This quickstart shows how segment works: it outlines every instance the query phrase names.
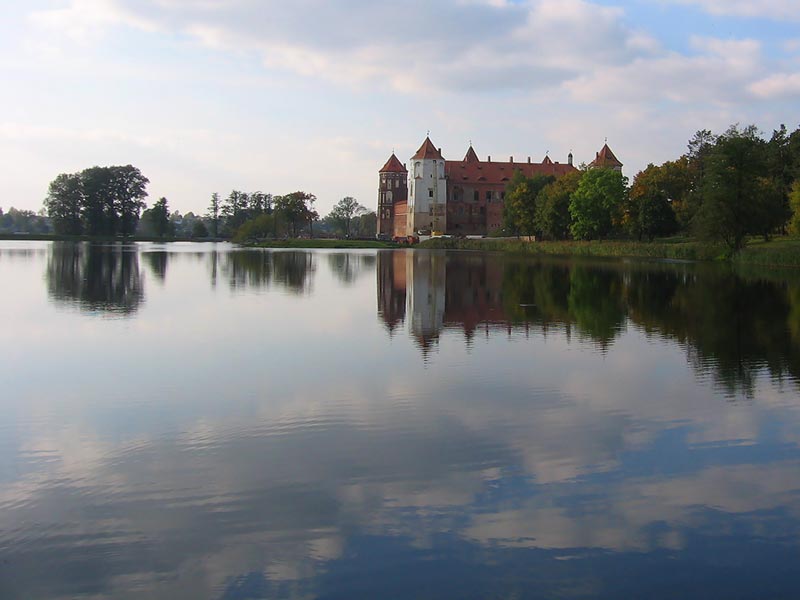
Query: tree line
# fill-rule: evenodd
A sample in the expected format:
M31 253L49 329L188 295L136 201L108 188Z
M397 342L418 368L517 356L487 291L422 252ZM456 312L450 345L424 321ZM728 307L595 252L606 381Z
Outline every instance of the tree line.
M767 139L752 125L741 128L734 125L720 135L702 129L689 141L687 152L677 159L658 165L651 164L635 176L632 183L618 171L600 168L583 168L558 179L544 176L525 177L518 171L506 187L503 234L536 236L543 239L563 240L568 239L585 240L619 238L643 240L680 234L724 242L732 253L740 250L750 236L761 236L768 241L773 234L792 232L800 235L800 127L790 134L783 125Z
M319 235L374 236L377 222L375 213L368 210L351 197L341 199L328 216L321 219L314 206L317 199L314 194L299 191L279 196L259 191L247 192L233 189L224 199L214 192L205 214L171 212L167 198L162 197L148 208L145 202L149 180L134 166L95 167L73 174L60 174L50 183L44 205L52 229L56 234L80 236L137 236L169 239L174 237L197 239L207 238L243 241L256 239L310 236ZM0 224L18 216L18 210L7 217L0 212ZM46 233L48 224L43 224L35 232ZM25 215L30 222L33 215Z

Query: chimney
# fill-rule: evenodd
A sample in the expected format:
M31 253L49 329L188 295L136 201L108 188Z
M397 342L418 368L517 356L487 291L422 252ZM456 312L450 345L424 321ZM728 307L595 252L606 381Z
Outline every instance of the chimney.
M528 155L527 160L528 164L532 163L531 162L531 157L529 156Z
M573 164L573 155L571 151L568 155L568 163L571 167Z
M438 151L441 156L442 149L440 148L438 148Z
M491 162L491 156L487 156L487 162Z
M514 161L513 156L510 156L510 158L509 162L513 164Z

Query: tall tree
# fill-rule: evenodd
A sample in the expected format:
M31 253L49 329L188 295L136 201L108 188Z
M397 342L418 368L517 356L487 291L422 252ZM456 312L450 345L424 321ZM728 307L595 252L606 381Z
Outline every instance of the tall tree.
M52 221L55 233L67 235L81 235L83 231L82 215L83 199L82 183L80 174L60 174L50 183L45 204L48 215Z
M156 236L163 239L172 233L172 226L167 199L162 196L149 210L145 211L144 217L148 220L151 229Z
M297 237L305 224L313 222L316 213L313 209L313 203L316 199L315 195L300 191L278 197L274 200L274 212L278 214L275 222L285 221L288 226L290 236Z
M110 167L111 181L110 185L115 211L118 216L119 228L119 233L125 236L130 236L135 232L141 211L144 206L144 199L148 195L146 188L149 181L138 168L131 165Z
M786 211L776 198L779 194L775 182L768 177L766 144L754 126L749 126L742 130L733 125L726 133L719 137L707 161L703 192L703 203L695 219L696 232L703 237L722 240L734 254L745 245L747 235L758 234L764 235L786 220Z
M331 211L330 216L334 222L343 232L349 238L351 231L351 223L354 217L358 216L367 212L366 208L358 203L353 197L344 197L335 205Z
M214 192L211 197L211 202L208 209L207 216L211 220L213 236L215 238L219 238L219 222L221 205L218 193Z

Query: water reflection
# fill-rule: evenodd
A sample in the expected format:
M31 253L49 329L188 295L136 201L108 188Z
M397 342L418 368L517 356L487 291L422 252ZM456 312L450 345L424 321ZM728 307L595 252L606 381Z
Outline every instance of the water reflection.
M253 289L268 288L275 285L295 294L311 293L316 266L316 257L313 253L292 251L269 252L263 251L242 250L212 254L212 280L216 279L218 272L224 277L231 289Z
M243 599L264 598L792 598L800 596L795 563L800 544L800 407L797 393L798 287L784 279L772 281L696 266L522 260L472 253L381 252L373 260L311 252L233 252L195 245L162 258L142 258L159 283L147 289L149 302L127 320L86 319L67 311L36 310L0 331L0 361L7 367L0 415L0 598L66 598ZM30 256L26 269L0 261L0 285L25 280L33 302L51 288L58 263L70 274L89 259L54 261L53 254ZM721 391L747 389L755 402L725 402ZM10 313L9 294L0 295L0 312ZM125 356L107 352L125 339ZM377 292L366 278L375 270ZM720 389L706 380L709 368Z
M88 311L100 311L127 315L135 312L144 301L144 293L139 265L138 251L134 245L118 244L99 245L84 243L58 243L53 243L48 258L46 276L48 292L54 300Z
M776 379L800 377L800 318L800 286L781 279L745 278L716 265L660 264L573 261L552 259L545 261L508 259L499 255L386 252L378 254L378 315L391 332L408 317L408 329L426 354L445 329L461 330L468 344L478 330L537 331L545 334L554 327L583 340L589 340L605 353L631 324L650 334L686 345L689 360L701 377L709 373L729 394L741 393L753 397L755 376L765 369Z
M169 252L165 250L153 250L151 251L143 252L142 256L145 262L149 265L150 271L157 281L164 283L166 279L168 261L170 256Z

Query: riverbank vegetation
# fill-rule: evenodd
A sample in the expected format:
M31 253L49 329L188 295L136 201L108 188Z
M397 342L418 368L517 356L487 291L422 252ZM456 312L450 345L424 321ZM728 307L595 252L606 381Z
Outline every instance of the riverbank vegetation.
M791 231L800 235L800 128L790 134L783 125L766 140L755 126L733 126L718 136L707 130L699 131L689 143L687 152L677 159L658 165L651 164L635 176L631 184L621 172L610 169L589 169L557 179L540 176L527 178L518 172L507 186L503 228L498 236L526 236L548 241L607 241L603 244L543 246L534 251L542 253L594 253L606 255L655 255L672 258L716 255L721 245L723 254L736 257L757 236L765 242ZM760 248L750 256L778 256L793 252L793 244L785 244L772 252ZM676 235L693 240L682 242L661 242L651 247L632 244Z

